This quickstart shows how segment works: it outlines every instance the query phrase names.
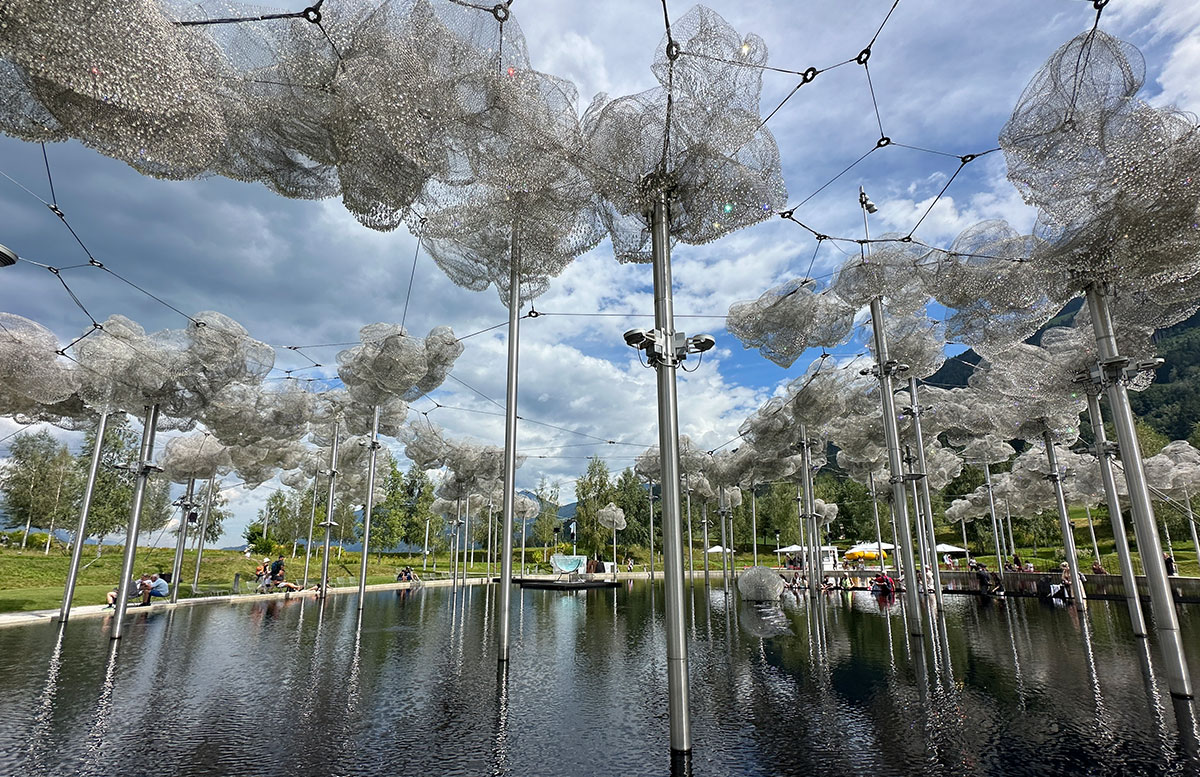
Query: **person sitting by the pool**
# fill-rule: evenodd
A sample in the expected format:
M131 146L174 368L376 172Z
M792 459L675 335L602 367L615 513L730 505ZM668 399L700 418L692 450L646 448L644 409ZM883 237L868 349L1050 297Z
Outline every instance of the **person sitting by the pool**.
M1094 558L1092 566L1092 574L1108 574L1106 570L1098 558Z
M832 578L828 576L825 576L822 582L821 587L821 591L832 591L836 589L836 586Z
M132 599L141 598L142 594L143 588L149 585L150 577L148 574L144 574L138 578L132 580L128 595L128 598ZM115 607L115 602L119 592L119 586L114 588L106 594L107 603L106 608L111 609Z
M879 572L872 580L872 591L878 594L884 594L889 595L894 593L896 589L895 582L892 578Z
M276 574L271 577L271 586L278 589L282 589L288 591L295 591L300 590L301 586L286 580L283 567L281 566Z
M1024 567L1022 560L1018 554L1014 552L1012 555L1012 563L1015 569L1019 571Z
M976 577L979 583L980 591L987 594L993 594L999 592L1000 588L998 576L991 573L983 563L977 565Z
M1061 575L1061 594L1063 598L1074 599L1073 581L1069 564L1065 562L1060 563Z
M169 592L169 586L166 580L160 577L158 573L152 573L149 577L149 585L142 588L142 606L149 606L152 597L163 598L167 597Z
M270 565L270 574L273 579L276 575L276 574L283 570L285 563L285 557L282 553L275 562Z
M841 590L851 590L852 586L852 582L849 576L847 575L839 578L837 582L838 586Z

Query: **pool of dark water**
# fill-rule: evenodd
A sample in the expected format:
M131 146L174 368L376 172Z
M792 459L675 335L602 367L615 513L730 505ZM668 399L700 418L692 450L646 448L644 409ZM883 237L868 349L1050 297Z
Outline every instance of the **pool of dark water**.
M515 591L512 658L506 677L497 674L494 643L496 588L482 585L457 596L442 588L368 593L360 619L357 596L248 602L136 611L118 648L110 650L107 619L77 618L62 632L56 624L0 628L0 775L522 775L661 775L670 773L662 590L638 581L611 591ZM791 597L778 606L751 605L701 583L687 589L694 751L691 767L695 775L1199 775L1191 705L1173 704L1157 671L1155 646L1132 638L1123 604L1092 602L1087 615L1034 600L978 601L972 597L947 597L947 612L923 640L908 639L901 610L863 593ZM1184 644L1196 652L1200 609L1183 609Z

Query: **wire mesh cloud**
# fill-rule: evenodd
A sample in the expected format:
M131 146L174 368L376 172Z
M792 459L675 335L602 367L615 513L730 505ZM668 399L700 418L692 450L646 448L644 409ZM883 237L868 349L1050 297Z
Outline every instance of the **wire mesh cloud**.
M815 347L834 348L849 338L856 309L836 294L815 292L812 279L794 279L765 291L756 301L736 302L729 309L726 328L748 348L758 348L763 356L782 367L790 367L805 350Z
M15 395L38 404L52 404L65 401L75 393L79 386L80 375L72 366L58 355L59 344L52 332L36 322L11 313L0 313L0 385L5 395ZM14 407L25 404L14 398Z
M599 214L620 262L649 262L649 209L658 190L671 191L671 238L690 244L704 243L765 219L785 204L777 143L760 118L761 65L766 61L766 47L759 36L741 36L714 11L699 5L671 23L671 36L663 40L653 70L661 85L642 93L614 99L598 94L582 119L591 164L588 171L601 198Z
M606 506L600 509L597 514L597 519L600 526L611 531L623 531L626 527L626 522L624 511L618 507L613 502L609 502Z

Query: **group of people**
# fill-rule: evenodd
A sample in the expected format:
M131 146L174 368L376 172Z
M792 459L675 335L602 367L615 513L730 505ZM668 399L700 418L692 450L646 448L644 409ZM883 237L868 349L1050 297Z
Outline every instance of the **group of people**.
M286 580L285 569L285 557L281 554L276 561L271 562L269 558L264 558L261 564L256 567L257 592L266 593L275 590L296 591L300 590L301 586Z
M420 579L411 566L406 566L398 572L396 579L397 582L416 582Z
M169 585L166 579L158 573L142 574L139 578L133 580L129 590L129 599L141 599L139 606L149 606L152 598L166 598L169 594ZM114 609L119 593L119 586L112 589L106 596L107 601L106 609Z

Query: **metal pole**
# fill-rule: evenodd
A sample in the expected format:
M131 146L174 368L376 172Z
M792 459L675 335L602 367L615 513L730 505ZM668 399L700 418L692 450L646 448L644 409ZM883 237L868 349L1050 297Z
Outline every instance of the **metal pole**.
M927 535L936 604L939 610L943 610L943 598L939 567L937 561L935 527L933 521L933 513L927 474L928 468L923 440L923 433L921 419L922 411L919 404L918 383L916 377L909 377L909 389L913 422L913 432L917 454L917 462L920 469L921 495L921 503L925 519L924 529Z
M193 593L198 592L199 579L208 521L215 491L215 474L209 478L206 498L201 520L198 538L197 556L192 586Z
M652 581L654 578L655 564L653 518L654 517L653 482L652 478L648 478L649 526L649 549L650 553L649 570L649 576ZM660 425L662 419L660 414Z
M892 487L892 506L895 529L899 542L903 572L906 582L904 593L906 622L910 636L922 636L923 630L917 584L918 575L913 554L912 541L901 463L899 440L892 385L892 375L897 365L888 357L882 300L876 297L870 303L877 363L875 370L880 384L881 408L885 441L888 453L889 470Z
M882 544L881 526L879 516L873 472L869 472L868 475L871 504L877 539L877 560L879 564L879 570L882 575L886 572Z
M526 541L528 529L528 520L524 518L522 520L521 571L521 578L524 579L526 564ZM539 499L539 516L540 514L540 501Z
M616 526L614 522L613 529L613 576L614 582L617 578L617 571L619 565L617 559L617 545Z
M1085 511L1091 540L1093 546L1094 558L1097 563L1100 561L1101 556L1094 528L1094 525L1089 506L1085 505Z
M98 420L95 440L86 483L81 503L79 517L75 532L70 564L64 590L64 596L60 609L59 620L63 622L68 621L81 558L83 544L86 537L86 526L102 451L108 416L108 412L101 412Z
M997 573L1003 580L1003 559L999 544L999 538L1002 531L1002 525L998 524L998 520L997 515L993 491L993 487L989 462L983 462L985 475L985 487L988 493L989 511L992 523L994 538L996 545L998 557L997 569Z
M756 516L756 497L753 485L751 487L751 509L753 545L753 566L758 567L758 542Z
M1189 670L1184 655L1176 610L1163 559L1131 409L1125 384L1120 378L1119 371L1124 362L1118 354L1105 292L1094 285L1087 289L1087 300L1096 336L1101 376L1107 383L1107 393L1126 479L1137 541L1149 588L1155 624L1171 695L1180 698L1192 698L1193 694Z
M694 582L694 546L692 530L691 493L689 488L686 493L687 515L688 545L689 579Z
M422 566L423 572L427 570L428 559L429 555L429 535L431 518L427 517L425 524L425 535L423 549L423 564Z
M180 584L180 577L182 573L183 555L186 542L189 515L193 507L195 479L189 478L186 487L185 497L181 505L181 520L177 535L177 543L172 568L170 601L171 605L177 603Z
M801 452L802 456L803 498L804 516L807 520L808 532L807 550L809 574L808 579L810 592L815 595L820 591L822 569L820 559L819 537L816 528L815 503L813 487L810 445L805 424L799 424L799 430L802 445Z
M519 330L521 304L519 278L520 250L517 227L514 223L511 239L510 256L510 270L508 352L505 415L504 483L500 588L498 601L499 615L497 634L497 654L499 664L505 664L510 658L510 633L513 533L515 513L515 473L516 469ZM522 578L524 575L524 553L527 524L522 524Z
M309 577L310 562L311 558L312 544L315 522L315 515L317 500L317 493L318 477L315 473L313 482L312 491L310 515L310 524L306 546L306 555L302 587L307 588Z
M468 492L465 502L464 517L464 525L462 533L462 542L463 546L462 555L462 585L465 586L469 578L469 565L473 558L473 551L471 547L470 524L470 493Z
M710 572L708 548L709 548L709 538L708 529L709 523L707 517L707 501L702 504L702 509L703 541L704 576L706 585L708 585L710 580Z
M930 594L928 580L930 563L929 562L930 550L927 546L927 540L924 530L916 480L910 479L910 484L916 529L917 548L921 569L920 584L925 594ZM912 464L914 459L906 447L906 459L910 476L912 473Z
M451 552L452 593L457 593L458 588L459 570L459 545L460 529L462 522L462 497L461 493L462 485L460 480L459 485L459 493L456 503L456 518L453 524L451 535Z
M335 422L333 429L330 463L329 484L326 519L321 525L325 527L322 560L322 571L320 589L320 596L323 598L327 596L328 588L328 570L332 528L337 525L333 520L336 490L337 468L337 460L339 448L339 423Z
M969 567L971 558L967 541L966 528L965 530L966 523L965 519L960 522L962 530L963 546L966 553L966 561L969 570Z
M494 512L492 500L489 498L487 509L487 546L485 555L486 573L489 583L494 575L494 559L495 543Z
M676 371L679 357L676 353L670 256L667 193L660 190L655 198L652 225L653 271L655 306L655 327L662 340L663 351L656 365L659 420L661 495L664 551L665 610L667 641L670 748L675 754L688 754L692 749L689 700L688 653L685 624L682 559L682 534L680 502Z
M1011 515L1007 498L1005 499L1005 522L1007 527L1009 542L1009 546L1013 555L1016 555L1016 548L1015 539L1013 533Z
M1184 487L1183 491L1185 498L1185 509L1193 543L1193 548L1196 553L1198 562L1200 562L1200 540L1198 540L1196 524L1188 490Z
M721 525L721 536L723 585L728 591L728 562L727 558L728 550L728 541L726 533L726 527L725 512L727 508L725 500L725 490L723 486L719 488L719 498L718 515Z
M147 407L143 423L143 431L139 456L136 466L135 484L129 522L127 528L121 575L115 604L116 608L111 631L111 639L121 639L132 578L141 513L148 476L151 470L157 421L159 414L159 404Z
M373 415L369 458L366 499L364 508L362 554L360 566L358 608L362 611L364 604L370 538L371 522L374 504L374 490L377 454L381 446L378 440L378 431L380 410L377 405L373 410Z
M1049 430L1043 430L1043 436L1048 464L1051 471L1047 477L1053 484L1067 560L1072 578L1073 591L1076 608L1081 611L1086 608L1086 596L1078 564L1077 552L1074 540L1072 525L1070 521L1058 468L1052 435Z

